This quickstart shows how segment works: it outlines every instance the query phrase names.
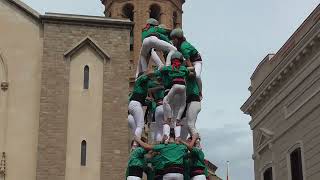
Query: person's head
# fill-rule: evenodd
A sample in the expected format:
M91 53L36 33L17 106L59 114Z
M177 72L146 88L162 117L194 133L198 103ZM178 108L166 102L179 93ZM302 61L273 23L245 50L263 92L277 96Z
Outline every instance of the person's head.
M176 66L180 66L183 62L183 55L178 51L176 51L172 54L171 59L171 64Z
M148 27L149 26L158 26L159 24L158 20L157 20L153 18L149 18L146 23Z
M181 43L181 42L185 40L184 35L184 33L182 29L181 28L177 28L173 30L172 31L170 34L170 36L174 45L176 46Z

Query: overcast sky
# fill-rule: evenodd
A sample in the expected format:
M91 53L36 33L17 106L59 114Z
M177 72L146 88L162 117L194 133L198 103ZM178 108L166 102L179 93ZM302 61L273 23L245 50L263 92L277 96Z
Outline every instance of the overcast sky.
M253 180L252 141L252 134L248 124L251 118L243 114L239 109L249 96L248 88L250 84L250 77L258 63L269 53L275 53L285 42L318 4L319 0L225 0L221 1L215 0L187 0L184 6L183 27L188 40L201 52L204 60L203 80L204 84L204 97L201 114L198 122L207 158L218 166L218 175L225 180L226 168L226 161L230 160L230 180ZM22 0L27 4L41 13L48 12L57 12L77 14L103 15L104 9L99 0Z

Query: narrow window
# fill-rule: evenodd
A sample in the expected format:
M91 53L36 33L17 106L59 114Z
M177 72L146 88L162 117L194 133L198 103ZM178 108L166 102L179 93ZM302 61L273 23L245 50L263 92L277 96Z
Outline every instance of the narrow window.
M81 143L81 166L86 166L86 154L87 144L85 140L84 139Z
M263 180L273 180L272 167L268 168L264 173L263 176Z
M89 67L87 64L84 68L84 82L83 89L89 89Z
M302 162L301 149L300 147L291 152L290 157L291 170L291 174L292 180L303 180L303 175Z
M150 18L153 18L159 21L160 22L161 9L159 5L155 4L154 4L150 6Z

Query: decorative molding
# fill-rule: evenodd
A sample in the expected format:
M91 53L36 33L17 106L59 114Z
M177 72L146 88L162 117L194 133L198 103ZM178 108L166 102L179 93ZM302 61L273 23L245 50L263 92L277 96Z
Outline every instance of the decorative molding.
M295 48L296 50L300 44L300 46L304 45L304 47L297 53L296 53L294 57L290 58L290 54L285 57L282 61L265 80L260 86L249 98L241 108L244 113L252 116L255 115L270 98L290 79L292 74L297 71L307 62L306 57L316 53L315 47L319 48L320 40L320 34L319 29L315 29L316 33L311 39L305 46L304 43L300 42ZM320 22L316 25L320 26ZM279 70L281 65L283 68ZM266 80L269 78L271 80ZM304 59L304 61L300 60ZM313 27L316 28L318 27Z
M271 131L265 128L260 128L259 131L259 135L260 133L258 140L256 150L255 149L256 154L260 154L260 152L266 148L270 149L272 148L272 144L273 140L272 142L274 136L274 132Z
M105 64L106 62L106 61L111 59L110 55L106 52L93 40L88 36L76 44L70 49L64 53L64 55L69 61L70 59L70 57L77 53L82 47L87 46L91 47L104 61Z

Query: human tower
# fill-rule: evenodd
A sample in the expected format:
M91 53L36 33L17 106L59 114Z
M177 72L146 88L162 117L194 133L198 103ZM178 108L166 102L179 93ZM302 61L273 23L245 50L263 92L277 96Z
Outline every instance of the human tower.
M134 137L131 146L131 150L126 175L127 180L141 180L144 172L150 180L206 180L207 176L207 169L205 164L204 155L201 148L199 133L195 126L198 114L201 110L202 90L201 74L202 64L202 59L197 49L188 42L185 37L182 29L167 30L156 20L151 18L147 20L146 26L142 31L142 45L136 74L136 78L133 91L129 98L128 113L128 121ZM151 114L155 121L154 138L155 144L148 144L142 137L145 113L142 106L147 106L148 111L146 113ZM157 67L153 71L148 70L148 65L151 59ZM165 63L163 63L157 52L162 52L165 59Z

